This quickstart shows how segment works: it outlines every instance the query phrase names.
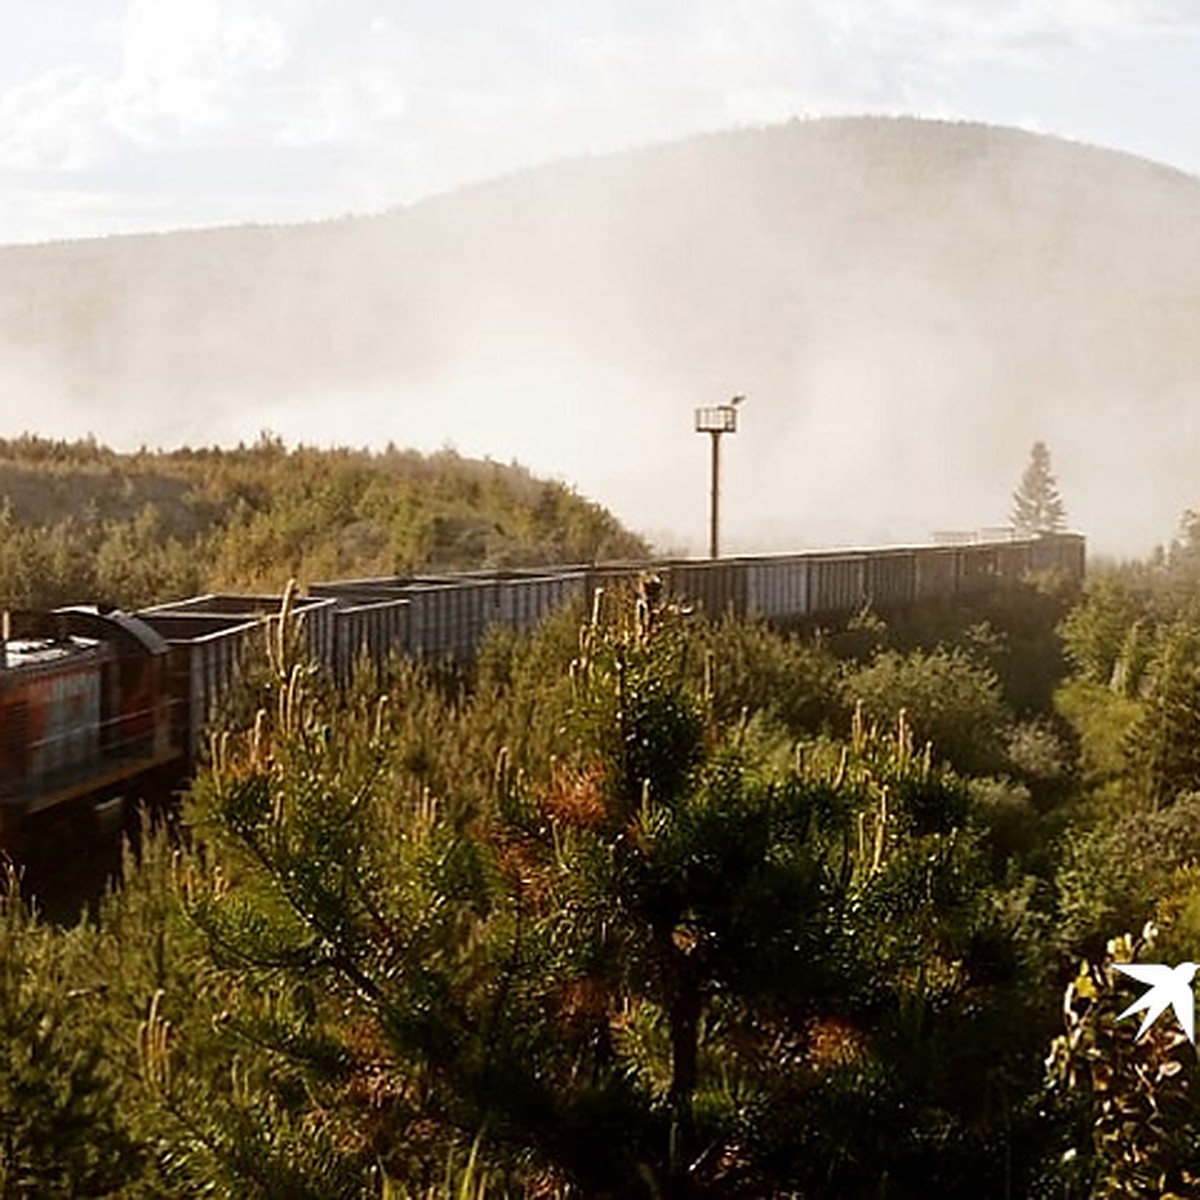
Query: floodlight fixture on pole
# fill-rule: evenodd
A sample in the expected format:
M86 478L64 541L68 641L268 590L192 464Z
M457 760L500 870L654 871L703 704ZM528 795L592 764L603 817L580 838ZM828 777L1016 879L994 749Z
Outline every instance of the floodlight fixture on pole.
M725 433L737 432L737 407L746 400L742 394L732 397L729 403L710 408L699 408L695 410L695 428L697 432L708 433L711 439L711 487L709 557L715 559L719 557L719 488L720 436Z

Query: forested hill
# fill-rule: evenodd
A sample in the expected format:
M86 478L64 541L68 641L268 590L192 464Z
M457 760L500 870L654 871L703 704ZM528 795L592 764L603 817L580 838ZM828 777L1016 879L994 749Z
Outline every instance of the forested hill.
M447 450L428 456L392 448L382 451L288 449L278 437L263 435L251 446L121 454L90 441L71 443L28 437L0 441L0 608L101 601L129 608L212 589L277 590L292 576L303 582L413 570L549 564L643 555L647 546L602 509L560 483L540 480L521 467L467 459Z
M250 439L265 425L293 441L455 446L570 478L639 529L681 531L699 548L704 532L705 449L690 431L691 407L746 392L743 427L726 459L726 540L731 548L791 548L820 542L925 537L935 528L998 525L1032 441L1050 444L1071 521L1104 548L1142 550L1169 535L1181 510L1196 503L1194 467L1200 430L1200 181L1133 158L1017 131L911 120L820 120L702 137L672 146L539 168L378 216L286 228L239 228L0 249L0 413L37 413L41 431L131 446Z

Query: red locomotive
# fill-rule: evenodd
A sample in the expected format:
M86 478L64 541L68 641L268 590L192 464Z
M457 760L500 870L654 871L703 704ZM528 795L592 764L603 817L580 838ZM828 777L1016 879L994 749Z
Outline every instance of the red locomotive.
M6 613L0 643L0 848L11 848L26 816L78 800L102 804L182 758L170 737L170 699L165 688L167 643L144 622L122 613L75 607L50 613Z

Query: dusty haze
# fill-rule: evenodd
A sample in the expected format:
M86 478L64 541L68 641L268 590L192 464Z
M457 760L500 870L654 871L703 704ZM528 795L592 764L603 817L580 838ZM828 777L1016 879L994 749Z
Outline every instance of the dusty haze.
M522 464L569 481L664 547L702 549L706 530L708 441L691 431L692 407L747 393L740 433L724 442L726 548L752 550L927 538L933 530L1002 525L1032 441L1048 442L1071 523L1104 552L1141 553L1170 537L1182 510L1200 501L1200 181L1135 159L1013 131L911 120L824 120L702 138L670 147L543 168L377 217L287 228L245 228L0 249L0 434L93 435L119 447L251 440L265 427L293 442L442 446Z

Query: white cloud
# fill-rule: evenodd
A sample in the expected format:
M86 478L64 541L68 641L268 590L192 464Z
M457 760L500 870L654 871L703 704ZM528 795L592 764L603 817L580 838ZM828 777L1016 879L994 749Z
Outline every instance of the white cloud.
M1164 35L1195 35L1200 27L1200 10L1194 0L1011 0L1005 4L989 0L875 0L848 8L831 0L818 0L828 14L839 13L854 26L872 28L879 42L941 62L1000 60L1029 65L1063 48L1093 48L1102 42L1125 41Z
M969 73L991 67L1053 69L1064 55L1151 38L1195 36L1200 25L1199 0L642 0L638 3L570 7L550 0L510 0L501 14L481 0L451 0L402 8L364 0L125 0L122 18L97 23L95 61L58 67L0 95L0 167L23 173L29 187L60 172L100 171L114 188L134 189L132 162L145 179L157 154L165 164L192 149L215 161L222 152L339 155L336 169L310 198L314 213L400 199L548 157L658 141L709 128L844 111L951 112ZM180 222L216 219L216 210L187 209L194 197L185 178L176 184ZM246 211L245 219L270 219L276 199L263 196L264 211ZM1012 118L1040 119L1019 97ZM164 166L154 185L171 193L170 166ZM12 224L0 226L0 240L20 234Z
M121 73L109 83L111 120L122 133L138 142L174 139L233 130L248 119L246 103L284 67L290 56L289 38L282 24L269 14L240 12L226 0L129 0L121 30Z
M229 136L254 125L252 100L262 80L282 70L290 53L284 26L266 13L248 13L223 0L130 0L119 27L108 21L97 27L97 42L102 45L116 32L120 69L107 73L75 66L52 69L0 96L0 165L28 171L79 171L120 155L122 144L171 146Z
M102 153L104 138L98 135L94 114L104 103L104 88L101 81L77 69L63 68L53 70L0 96L0 166L19 171L34 172L82 169L96 162Z
M289 59L289 39L280 20L264 11L246 13L225 0L130 0L123 19L121 36L123 79L127 84L151 84L180 77L213 80L236 78L249 73L278 71Z

